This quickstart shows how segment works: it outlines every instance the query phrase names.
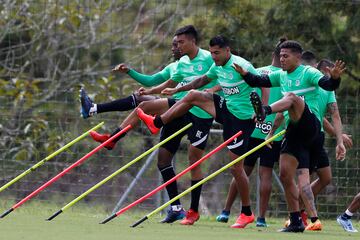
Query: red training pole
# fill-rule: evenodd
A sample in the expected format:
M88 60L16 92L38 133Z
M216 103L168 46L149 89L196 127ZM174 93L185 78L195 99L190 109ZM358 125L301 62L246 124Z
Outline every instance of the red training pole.
M114 139L126 132L133 126L129 125L123 129L113 136L95 148L80 159L74 163L57 175L37 189L30 194L14 205L8 210L1 215L0 218L4 217L23 204L35 196L50 185L59 179L68 172L77 166L81 164L87 159L97 152L102 148L105 146Z
M113 214L103 221L101 224L104 224L128 210L138 204L142 202L146 199L150 197L167 186L194 168L199 165L204 161L227 145L228 143L232 141L240 135L242 134L242 131L240 131L234 135L221 144L197 161L169 180L156 188L147 194L132 203L125 207L121 209L117 212Z

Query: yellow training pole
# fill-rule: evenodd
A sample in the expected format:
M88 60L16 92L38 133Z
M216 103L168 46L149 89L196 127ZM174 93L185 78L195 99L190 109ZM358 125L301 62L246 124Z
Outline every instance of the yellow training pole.
M194 189L211 179L213 178L225 170L242 160L249 155L258 150L264 146L285 133L285 130L282 130L282 131L265 141L257 146L231 162L219 169L202 180L189 188L180 194L170 200L150 213L145 216L141 219L132 225L131 227L135 227L137 226L155 214L162 210L168 206L173 202L182 197L190 192Z
M89 134L89 132L97 129L103 125L105 123L103 122L102 122L97 125L84 133L67 144L54 152L43 159L22 173L4 185L0 188L0 192L1 192L22 178L42 165L60 153L67 149L71 146L78 142L84 138Z
M82 194L72 201L66 205L47 219L49 221L53 219L64 211L71 207L90 193L98 188L123 171L132 165L140 160L144 157L160 147L161 146L172 139L192 126L192 123L189 123L189 124L185 126L167 138L152 147L128 163L95 185Z

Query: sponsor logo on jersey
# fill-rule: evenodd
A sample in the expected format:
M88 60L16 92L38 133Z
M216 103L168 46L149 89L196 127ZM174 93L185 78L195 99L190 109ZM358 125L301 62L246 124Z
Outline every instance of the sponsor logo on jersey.
M262 130L260 131L264 134L268 134L270 131L272 127L272 123L271 121L267 121L269 122L259 123L257 122L255 127L260 130Z
M239 88L237 87L233 87L227 88L223 87L222 89L223 89L224 94L229 95L239 94L240 92Z

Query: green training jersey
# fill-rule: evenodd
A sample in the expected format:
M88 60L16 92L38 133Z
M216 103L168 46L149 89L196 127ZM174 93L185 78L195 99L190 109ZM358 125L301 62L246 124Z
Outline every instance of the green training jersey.
M250 62L238 56L232 55L228 61L225 65L221 66L216 66L214 63L206 74L206 76L212 80L211 82L217 82L221 86L226 102L227 107L232 114L238 118L243 120L246 119L250 119L254 113L253 108L249 99L250 94L254 89L251 87L244 81L242 76L232 67L234 62L236 63L250 72L257 75L259 74L257 72Z
M136 81L143 85L147 87L155 86L160 84L170 79L170 77L175 71L179 61L175 61L166 66L164 69L159 72L152 75L150 75L142 74L132 69L129 70L128 75Z
M319 111L321 127L321 131L324 131L323 126L323 119L327 111L327 105L332 103L336 103L335 91L327 91L321 88L319 90L320 97L319 95Z
M269 75L270 80L273 87L280 87L282 95L291 92L303 98L303 99L308 106L311 112L320 120L319 109L319 88L318 82L324 75L318 70L310 66L299 65L293 72L289 73L282 70L274 72ZM286 119L288 125L289 120L287 115L285 115Z
M276 113L274 113L267 116L263 123L258 123L257 121L255 129L251 136L251 137L261 139L265 139L272 127L275 119ZM279 100L283 97L281 93L280 87L272 87L274 88L270 88L269 98L268 105L269 105ZM260 75L268 75L273 72L281 70L282 69L271 65L263 67L256 69ZM283 124L275 131L275 135L276 134L284 129L285 124ZM277 138L276 141L280 141L283 139L281 138Z
M213 63L213 60L209 51L199 48L198 53L194 59L191 59L186 55L180 58L178 65L175 71L171 76L171 79L176 82L178 82L177 88L183 86L200 77L204 75L209 69ZM212 118L212 116L200 108L195 106L195 107L191 108L189 112L200 118ZM184 97L187 93L187 91L182 92L178 92L172 96L176 99L180 99ZM200 90L210 88L216 85L215 81L210 83L198 89Z

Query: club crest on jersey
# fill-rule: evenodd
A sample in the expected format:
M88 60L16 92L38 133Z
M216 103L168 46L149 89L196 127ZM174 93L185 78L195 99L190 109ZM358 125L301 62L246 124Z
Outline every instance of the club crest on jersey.
M300 80L296 80L295 82L295 86L300 86Z
M255 127L260 130L262 130L260 131L264 134L268 134L270 131L272 127L272 123L273 122L269 121L265 123L259 123L257 122Z
M202 64L198 65L197 69L198 67L198 71L202 71L203 69L202 65L200 65Z

